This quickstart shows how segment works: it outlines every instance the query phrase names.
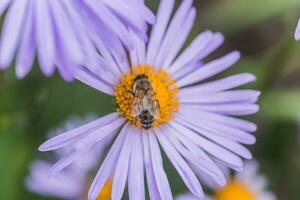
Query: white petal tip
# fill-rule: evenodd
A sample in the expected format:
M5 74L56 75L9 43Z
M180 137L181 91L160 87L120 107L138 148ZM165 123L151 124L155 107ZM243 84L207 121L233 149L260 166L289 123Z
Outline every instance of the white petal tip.
M233 51L232 53L237 60L239 60L241 56L241 53L238 51Z
M40 145L38 149L39 151L43 152L50 151L51 150L46 143L44 143Z
M248 80L252 82L257 80L256 76L254 74L246 73L247 77L248 75Z
M256 139L253 135L253 138L249 139L248 139L247 143L248 145L252 145L256 143Z
M157 20L156 21L156 16L152 13L149 17L148 22L149 24L154 25L155 24Z
M27 75L29 71L27 71L26 72L25 67L20 66L16 66L16 75L18 79L22 79Z

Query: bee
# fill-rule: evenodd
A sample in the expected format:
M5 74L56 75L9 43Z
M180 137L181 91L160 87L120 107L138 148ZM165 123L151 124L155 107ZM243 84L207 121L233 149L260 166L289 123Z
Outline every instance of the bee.
M132 93L133 97L131 108L131 115L134 117L138 117L141 124L143 128L147 130L151 128L153 126L154 120L159 118L160 116L160 106L155 93L154 88L146 74L142 74L137 76L136 76L134 80L131 93Z

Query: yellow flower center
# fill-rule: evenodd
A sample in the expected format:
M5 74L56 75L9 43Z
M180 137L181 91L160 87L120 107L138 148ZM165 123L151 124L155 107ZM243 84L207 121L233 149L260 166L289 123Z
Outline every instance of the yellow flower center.
M150 123L148 128L155 127L163 123L169 122L173 117L173 113L178 111L179 101L178 95L179 89L176 84L176 82L167 72L162 69L155 69L154 67L147 65L139 65L139 66L131 68L130 72L123 75L120 82L115 87L115 100L118 112L130 122L140 128L145 127L145 123ZM148 80L149 84L146 84Z
M215 196L214 200L254 200L256 199L255 195L248 186L235 180L232 180L224 187L217 191Z
M112 184L112 180L109 178L104 185L96 200L111 200L111 196Z

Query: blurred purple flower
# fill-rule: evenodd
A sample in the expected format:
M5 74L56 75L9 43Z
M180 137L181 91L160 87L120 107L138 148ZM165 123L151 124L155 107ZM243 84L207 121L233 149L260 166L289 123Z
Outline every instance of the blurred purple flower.
M75 72L75 77L89 86L114 97L118 111L55 137L49 140L40 146L41 151L55 150L66 146L72 147L72 151L64 156L51 170L55 174L74 161L80 155L107 137L112 135L116 138L90 189L89 199L94 200L109 176L113 173L112 199L121 200L127 180L130 200L145 200L144 175L145 173L151 199L173 199L167 176L164 170L160 145L191 192L199 199L205 199L201 186L191 167L195 167L221 186L227 182L223 173L214 161L217 160L226 166L238 171L242 171L243 165L242 158L251 159L252 155L242 144L250 145L255 143L255 138L251 133L256 131L256 124L237 117L256 113L260 107L255 104L261 92L253 90L233 89L256 80L255 76L248 73L234 75L216 80L211 78L229 68L239 60L240 54L236 51L206 63L202 60L222 44L224 39L222 34L206 31L198 35L186 49L182 49L193 26L196 13L192 0L183 1L171 19L175 0L162 0L157 13L157 22L152 28L149 42L145 43L132 32L130 33L134 41L134 48L129 51L128 58L121 62L115 59L115 55L106 48L102 47L100 60L82 67ZM137 90L142 85L135 85L142 80L144 87L150 82L149 91ZM127 53L123 48L124 58Z
M218 187L214 188L215 195L206 199L210 200L233 199L238 199L267 200L276 200L277 198L275 194L267 189L268 181L267 177L259 174L259 167L257 161L254 160L250 161L246 161L243 172L236 173L235 176L231 176L229 168L223 169L225 173L229 182L225 187ZM198 200L195 196L189 193L185 193L177 196L175 200Z
M89 150L87 154L78 158L74 163L66 169L60 173L53 177L49 177L49 172L54 164L50 162L45 160L37 160L32 163L30 168L29 175L26 180L26 185L29 190L35 193L45 196L49 196L56 197L62 199L86 199L87 191L86 191L90 184L88 176L95 168L101 158L102 158L105 147L110 140L106 140L99 145L95 148ZM54 136L58 133L62 131L66 131L71 129L86 122L91 121L91 119L95 119L95 117L91 115L83 119L78 117L73 117L69 119L60 127L50 132L48 136ZM66 153L68 153L70 149L66 148L55 152L55 158L59 159Z
M300 40L300 18L299 18L295 33L295 38L296 40Z
M128 28L135 31L138 35L146 40L147 22L154 23L155 17L142 2L134 0L130 0L130 3L122 0L100 0L96 1L84 0L73 0L69 1L63 0L1 0L0 5L0 16L7 10L0 42L0 70L9 67L16 53L16 71L17 77L22 78L29 72L33 64L35 52L37 53L37 57L42 71L46 76L50 76L54 73L56 66L65 80L69 80L73 78L73 72L75 67L87 63L87 51L96 51L93 45L98 46L107 45L111 51L116 52L122 47L121 41L126 47L131 47L132 43L128 32Z

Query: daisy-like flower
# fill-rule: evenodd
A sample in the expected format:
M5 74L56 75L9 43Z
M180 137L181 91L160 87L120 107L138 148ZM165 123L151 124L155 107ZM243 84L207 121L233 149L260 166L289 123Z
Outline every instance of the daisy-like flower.
M299 18L298 22L295 32L295 36L294 36L296 40L300 40L300 20Z
M266 190L267 184L267 180L265 176L259 175L258 165L256 161L250 161L245 164L244 171L236 174L233 178L228 177L229 180L227 185L225 187L217 188L214 196L209 198L211 200L277 200L276 196L270 191ZM197 198L190 194L182 194L175 199L178 200L197 200Z
M52 172L56 173L76 159L79 155L83 154L108 136L117 136L101 166L89 192L89 200L95 200L108 178L112 176L112 200L121 200L127 181L130 200L140 200L145 199L144 174L146 175L150 198L168 200L173 199L171 189L163 166L161 150L163 150L191 192L199 199L205 199L201 186L191 167L195 167L222 186L226 183L225 176L213 160L218 160L224 165L236 170L243 170L243 158L250 159L252 154L242 145L255 143L255 137L250 133L256 131L256 125L237 117L256 113L259 107L255 104L260 93L254 90L233 89L255 80L255 75L244 73L215 80L210 79L235 64L240 58L239 52L235 51L215 60L206 63L202 60L221 45L223 41L223 34L206 31L198 35L186 49L182 49L185 42L192 28L196 13L192 0L183 1L171 19L174 4L174 0L165 0L160 3L157 14L157 22L152 28L150 38L147 44L133 34L134 42L134 48L127 54L129 58L117 63L110 52L104 48L101 70L106 65L106 73L98 73L99 66L90 66L76 71L77 78L90 86L115 98L116 111L104 117L53 138L40 146L41 151L55 150L66 146L73 147L72 151L63 158L53 167Z
M36 51L41 71L48 77L53 74L57 66L64 79L68 80L72 79L74 68L87 62L87 56L92 54L88 51L95 51L94 46L98 46L107 45L110 50L119 53L118 49L122 48L122 43L129 48L132 47L128 28L136 33L146 41L147 22L154 23L155 18L151 11L140 1L130 0L130 2L126 2L122 0L100 0L96 1L84 0L72 0L70 1L62 0L0 0L0 17L7 10L2 31L0 43L0 68L4 69L8 67L16 54L16 71L17 77L22 78L30 71Z
M98 146L90 150L87 155L82 156L77 159L70 167L66 169L56 176L52 177L49 177L48 174L53 164L46 160L35 160L31 165L29 173L30 173L26 180L26 185L29 190L35 193L39 194L43 196L48 196L55 197L61 199L66 199L75 200L73 199L83 200L87 199L87 194L88 188L92 181L90 174L95 171L95 168L102 157L105 149L106 144L109 140L103 142ZM85 119L77 118L73 117L68 120L63 126L50 132L49 135L55 135L63 130L68 130L73 128L85 122L90 121L93 117L90 116ZM110 200L111 192L111 181L109 178L96 199L103 200ZM64 149L55 152L55 158L61 158L62 155L71 149Z

